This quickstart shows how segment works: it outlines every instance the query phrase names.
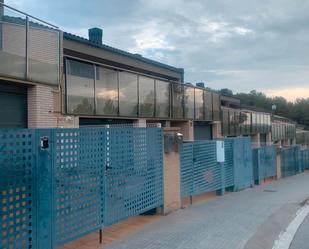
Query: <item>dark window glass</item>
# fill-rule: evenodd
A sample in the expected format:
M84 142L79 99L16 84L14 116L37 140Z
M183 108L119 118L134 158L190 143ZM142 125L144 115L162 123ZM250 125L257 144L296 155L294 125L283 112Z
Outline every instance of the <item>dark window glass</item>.
M241 129L239 128L241 128L240 125L240 111L236 110L238 111L235 111L234 121L235 125L235 132L236 136L239 136L240 134Z
M213 120L216 121L220 121L220 98L219 94L215 93L212 93L213 105Z
M241 133L244 134L250 134L251 130L251 113L243 112L241 112L240 121L241 129Z
M119 72L119 115L121 116L136 117L137 115L137 101L138 97L137 92L137 75L132 73L124 72Z
M77 114L94 115L94 66L90 64L83 63L71 60L67 60L66 66L66 70L67 76L66 74L67 97L67 109L68 113L73 114Z
M96 67L96 84L95 88L96 94L96 113L99 115L108 115L117 116L118 112L118 80L117 71L100 67Z
M228 136L229 134L229 114L228 109L222 109L222 130L223 136Z
M144 117L153 117L154 115L154 79L147 77L139 76L139 116Z
M205 103L204 101L205 109L205 120L209 120L207 121L213 120L213 116L212 99L212 93L207 91L204 91L204 99Z
M236 134L235 129L235 114L234 110L229 110L229 135L234 136Z
M195 92L195 119L202 120L204 119L204 91L201 89L197 89L196 87Z
M156 117L162 118L166 118L169 117L170 109L170 91L169 82L164 81L156 80Z
M190 119L194 119L194 88L189 86L184 86L184 110L185 118Z
M179 84L173 83L172 86L172 104L173 118L182 119L183 119L184 115L183 112L183 84Z

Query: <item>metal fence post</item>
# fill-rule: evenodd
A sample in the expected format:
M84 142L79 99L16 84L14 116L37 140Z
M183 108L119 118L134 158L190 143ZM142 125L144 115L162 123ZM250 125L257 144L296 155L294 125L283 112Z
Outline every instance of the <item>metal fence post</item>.
M221 189L217 191L217 194L221 196L223 196L225 193L225 172L224 163L218 163L219 168L220 166L221 172Z
M53 226L54 228L53 212L54 208L53 207L52 181L53 171L53 151L52 130L47 130L36 130L36 140L37 168L37 173L36 171L37 179L36 185L37 201L37 249L50 249L54 248L54 242L53 235L54 237Z

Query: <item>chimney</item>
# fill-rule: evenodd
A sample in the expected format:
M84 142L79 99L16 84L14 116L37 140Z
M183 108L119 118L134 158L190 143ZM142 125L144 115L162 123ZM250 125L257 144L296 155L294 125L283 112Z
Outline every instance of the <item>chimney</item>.
M103 41L103 30L99 28L95 27L88 30L88 32L89 40L94 43L101 45L102 45Z

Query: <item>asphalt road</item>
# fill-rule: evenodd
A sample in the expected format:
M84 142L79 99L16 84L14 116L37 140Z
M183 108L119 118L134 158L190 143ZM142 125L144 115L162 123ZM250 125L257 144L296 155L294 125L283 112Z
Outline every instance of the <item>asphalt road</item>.
M302 224L298 229L296 234L291 244L290 249L309 249L309 216L307 216L305 220L304 220Z

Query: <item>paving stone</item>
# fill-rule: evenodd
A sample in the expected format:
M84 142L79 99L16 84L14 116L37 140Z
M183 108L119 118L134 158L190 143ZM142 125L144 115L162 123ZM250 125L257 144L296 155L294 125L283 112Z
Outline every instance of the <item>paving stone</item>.
M276 211L288 203L300 203L309 196L309 173L306 173L272 182L268 185L259 186L251 189L229 194L206 203L199 203L173 213L154 222L146 226L143 230L128 236L103 248L105 249L193 249L197 248L210 249L242 249L250 238L254 235L259 227L263 223Z

